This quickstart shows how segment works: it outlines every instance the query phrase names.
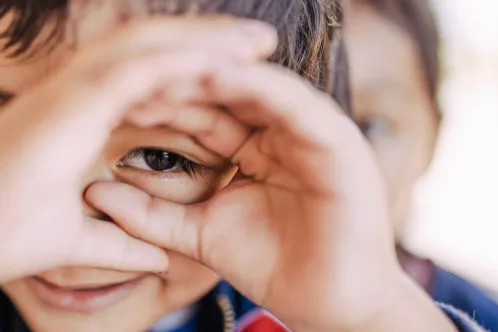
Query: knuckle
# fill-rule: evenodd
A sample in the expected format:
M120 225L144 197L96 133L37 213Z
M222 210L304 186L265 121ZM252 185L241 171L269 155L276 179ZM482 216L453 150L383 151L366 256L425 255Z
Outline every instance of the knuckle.
M207 116L207 121L204 121L202 126L196 135L199 139L204 139L202 140L208 139L212 137L217 133L222 121L222 114L220 111L212 110L206 110Z
M149 196L143 197L143 204L141 204L142 208L137 215L137 220L131 221L135 231L141 235L145 235L150 232L151 224L152 212L156 207L157 203L157 199Z

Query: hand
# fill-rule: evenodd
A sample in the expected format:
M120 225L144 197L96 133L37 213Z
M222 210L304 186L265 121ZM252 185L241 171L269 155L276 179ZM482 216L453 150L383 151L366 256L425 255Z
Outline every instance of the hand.
M251 63L243 65L226 65L209 74L202 73L193 81L190 95L182 95L184 104L199 105L221 105L243 125L252 129L245 137L239 136L226 140L219 125L195 136L201 144L238 165L244 178L236 181L204 203L188 206L178 205L156 198L127 185L114 183L97 183L87 191L87 200L109 215L129 233L156 245L179 252L206 264L251 299L277 316L293 331L407 331L411 328L415 331L452 331L451 326L423 295L404 277L397 264L388 218L385 192L370 150L356 127L327 96L315 90L292 73L272 65ZM177 96L173 87L166 95ZM408 298L409 310L404 301Z
M272 30L258 23L222 18L173 19L169 18L127 25L91 44L85 45L67 65L54 75L14 101L3 110L0 119L0 283L63 265L89 266L125 270L163 271L167 265L167 257L163 250L131 237L114 224L98 221L83 215L81 180L99 155L112 131L134 105L147 103L160 87L175 84L179 78L188 76L190 72L208 70L212 63L226 61L250 61L267 56L273 51L275 38ZM190 126L189 122L177 122L177 126ZM234 44L242 44L236 50Z

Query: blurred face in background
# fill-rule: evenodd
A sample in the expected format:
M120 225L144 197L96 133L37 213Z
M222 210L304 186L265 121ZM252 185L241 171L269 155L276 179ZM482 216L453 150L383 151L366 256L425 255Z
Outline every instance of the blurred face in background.
M431 161L436 140L439 123L439 116L432 100L417 44L405 30L366 4L354 4L346 10L346 22L345 37L350 65L353 111L355 121L359 124L365 136L371 143L386 181L390 200L391 217L399 239L409 208L412 189L421 175L425 172Z

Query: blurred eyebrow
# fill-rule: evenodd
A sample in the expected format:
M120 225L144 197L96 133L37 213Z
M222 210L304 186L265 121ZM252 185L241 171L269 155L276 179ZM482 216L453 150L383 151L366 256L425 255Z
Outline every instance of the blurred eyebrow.
M395 99L404 101L407 97L407 94L405 90L397 84L387 80L379 80L375 82L370 82L363 87L363 91L365 96L369 98L378 98L388 96Z
M368 86L368 90L372 92L373 93L377 93L381 91L386 91L399 92L400 90L399 85L392 81L387 79L379 79L381 80L370 81L365 85Z

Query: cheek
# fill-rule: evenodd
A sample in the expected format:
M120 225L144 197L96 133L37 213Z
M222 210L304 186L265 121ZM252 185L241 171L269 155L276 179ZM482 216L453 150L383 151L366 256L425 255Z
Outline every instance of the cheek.
M216 185L216 178L215 174L208 174L203 177L196 180L185 176L177 179L160 179L152 177L140 175L135 176L131 175L121 180L143 190L152 196L162 198L176 203L189 204L201 201L203 198L212 194Z
M414 171L413 157L416 152L410 144L409 140L406 136L398 135L393 135L375 146L375 152L378 158L380 168L384 177L388 191L392 222L396 229L401 228L402 223L406 219L412 188L415 183L417 177Z
M182 204L191 204L206 200L219 190L226 186L232 179L236 172L236 167L230 165L220 169L207 171L203 176L198 175L197 177L191 178L185 175L177 178L160 179L156 177L148 176L138 173L121 176L121 181L128 183L144 191L153 196L165 199L174 202Z
M410 130L404 130L401 134L392 136L382 141L384 142L374 145L375 152L378 158L380 167L387 185L389 195L391 215L393 225L398 236L402 235L404 223L408 216L411 200L412 191L418 180L425 170L426 156L420 148L419 140L410 136Z
M402 185L405 171L410 154L410 150L405 138L398 135L391 135L385 137L374 144L374 149L378 162L391 197L396 196L397 193Z

